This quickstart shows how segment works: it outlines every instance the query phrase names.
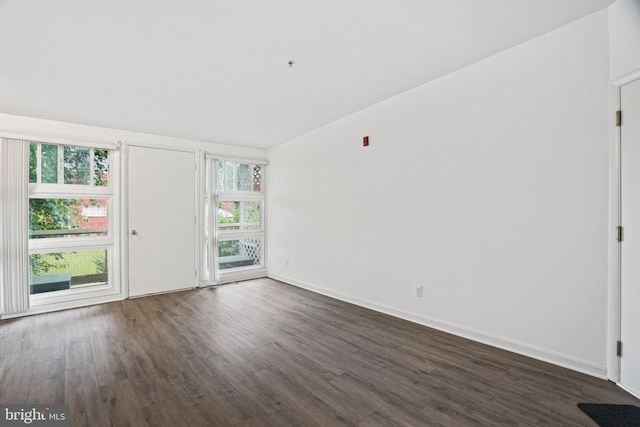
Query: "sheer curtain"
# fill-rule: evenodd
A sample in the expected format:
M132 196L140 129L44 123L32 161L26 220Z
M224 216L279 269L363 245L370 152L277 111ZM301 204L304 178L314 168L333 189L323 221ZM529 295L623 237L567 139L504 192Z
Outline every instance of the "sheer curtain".
M29 142L20 140L0 138L0 316L22 312L29 309L29 283L28 238L29 226L28 221L29 197L28 193L29 179Z

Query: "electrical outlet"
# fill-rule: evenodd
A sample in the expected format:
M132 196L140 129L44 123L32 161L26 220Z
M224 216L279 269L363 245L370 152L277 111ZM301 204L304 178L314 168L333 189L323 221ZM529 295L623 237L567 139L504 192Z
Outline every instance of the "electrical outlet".
M289 260L287 257L284 262L285 266L288 266L289 264Z
M422 298L422 285L413 285L413 295L418 298Z
M422 298L423 296L423 286L421 285L414 285L414 296Z

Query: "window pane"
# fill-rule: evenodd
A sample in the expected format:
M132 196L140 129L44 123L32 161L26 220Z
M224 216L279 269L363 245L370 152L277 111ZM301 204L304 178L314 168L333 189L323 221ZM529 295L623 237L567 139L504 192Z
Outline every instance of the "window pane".
M262 166L258 164L244 163L238 163L230 161L218 161L217 166L217 187L218 191L237 191L262 192Z
M260 210L261 208L261 202L257 201L223 201L218 204L218 225L219 230L250 230L261 229L260 219L261 220Z
M42 176L40 181L43 183L58 183L58 146L54 145L42 144L41 149L42 160L41 171Z
M261 166L259 165L253 165L253 178L252 176L253 184L253 191L261 192Z
M94 186L107 186L108 184L109 163L108 160L108 151L95 149L94 152Z
M252 176L251 165L247 164L238 164L238 191L252 191Z
M30 266L30 293L35 294L88 286L103 285L108 283L107 250L103 249L68 252L58 252L38 254L30 254L29 258Z
M98 236L106 236L108 229L107 200L97 200L93 199L81 200L56 198L44 199L30 198L29 203L30 239L44 238Z
M224 188L225 166L225 162L223 161L218 161L217 164L217 187L218 191L223 191L225 187Z
M29 183L37 183L37 148L38 144L33 142L30 143L29 167Z
M90 149L86 148L71 146L64 146L64 184L74 184L89 185L91 176L90 165Z
M235 173L235 164L231 162L225 162L226 179L225 186L225 190L228 191L233 191L234 189Z
M234 268L261 265L261 239L239 239L237 240L232 240L220 241L218 245L218 253L219 257L218 266L220 270Z

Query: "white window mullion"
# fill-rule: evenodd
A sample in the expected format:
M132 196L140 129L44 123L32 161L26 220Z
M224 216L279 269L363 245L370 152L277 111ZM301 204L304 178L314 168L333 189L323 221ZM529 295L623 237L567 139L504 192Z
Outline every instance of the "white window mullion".
M64 146L60 145L58 145L58 160L57 158L58 166L58 171L57 169L58 174L57 181L58 184L64 184ZM41 147L41 143L37 144Z
M36 182L37 184L41 183L42 159L42 149L41 144L36 144L36 159L37 157L36 166Z
M238 192L234 193L230 192L222 192L218 194L219 201L257 201L264 200L265 197L264 194L259 193L243 192Z
M219 161L214 159L209 162L213 171L211 175L210 208L210 231L211 235L210 239L209 266L210 281L212 279L217 282L219 281L219 275L216 261L219 257L218 248L218 243L219 233L217 225L218 217L219 189L218 176ZM226 181L227 177L226 170L226 162L223 161L222 188L226 188Z
M96 174L95 165L95 153L94 148L90 148L89 154L90 172L91 170L90 177L89 187L94 187Z
M233 192L238 191L238 182L239 184L238 175L238 163L235 163L234 161L233 166L234 164L233 173Z
M90 186L82 185L69 185L45 184L41 186L30 186L30 194L32 197L45 198L49 197L54 198L59 197L66 198L64 197L80 199L84 198L89 199L103 199L114 196L113 190L107 187L93 187L93 190Z
M38 245L31 245L29 252L33 254L38 254L58 252L81 251L99 249L105 249L113 247L113 242L106 239L101 240L100 238L86 238L91 240L80 242L67 241L61 242L51 242L50 239L39 239L42 243Z
M204 198L203 227L202 233L204 240L203 245L206 255L201 258L201 270L207 272L206 277L203 273L202 281L209 282L215 281L215 268L214 264L216 245L216 241L215 237L216 229L215 225L217 220L216 214L217 198L216 200L217 188L218 164L216 159L205 158Z

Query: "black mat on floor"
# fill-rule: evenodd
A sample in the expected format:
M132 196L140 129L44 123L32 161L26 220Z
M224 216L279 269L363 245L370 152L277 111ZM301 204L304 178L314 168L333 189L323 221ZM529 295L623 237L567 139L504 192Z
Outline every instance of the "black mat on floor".
M640 427L640 407L629 405L603 404L584 403L578 403L578 407L591 418L601 427Z

